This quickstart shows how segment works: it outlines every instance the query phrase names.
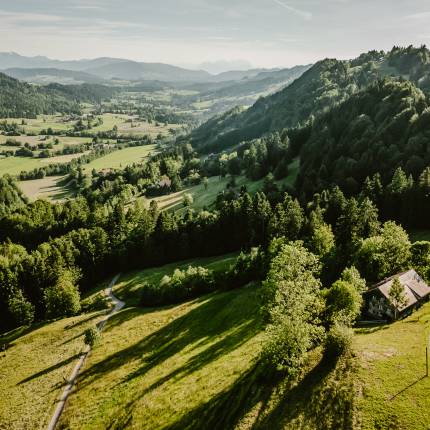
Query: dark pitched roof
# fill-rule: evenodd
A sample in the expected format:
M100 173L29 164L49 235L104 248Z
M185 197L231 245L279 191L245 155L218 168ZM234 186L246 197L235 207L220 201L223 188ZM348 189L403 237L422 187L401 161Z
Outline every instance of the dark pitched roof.
M402 311L430 295L430 288L418 274L415 270L410 270L387 278L370 288L366 293L370 293L378 290L386 299L390 301L389 293L394 279L397 277L404 289L405 296L407 297L407 304L398 308L399 311Z

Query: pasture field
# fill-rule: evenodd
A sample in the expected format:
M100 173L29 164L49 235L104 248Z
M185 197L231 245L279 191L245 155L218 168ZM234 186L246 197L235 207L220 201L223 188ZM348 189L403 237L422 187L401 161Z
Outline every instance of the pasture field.
M412 430L430 428L430 377L425 377L425 347L429 346L430 322L430 302L404 320L399 321L392 324L363 329L357 329L354 344L359 362L359 377L360 385L357 390L360 394L358 407L360 411L363 430L392 429Z
M183 205L184 194L191 194L193 198L192 208L198 210L206 208L210 209L214 205L217 195L225 189L230 181L229 177L222 178L217 176L208 178L208 185L207 190L203 184L186 188L178 192L146 200L148 205L151 200L156 200L160 209L183 212L187 209ZM254 194L262 189L264 184L264 179L256 181L252 181L244 176L238 176L236 179L236 187L246 186L248 192ZM287 186L293 186L297 176L299 163L298 158L291 163L289 175L285 178L276 182L281 189Z
M130 307L119 312L107 325L100 343L93 351L79 380L78 388L72 395L60 422L60 427L74 429L127 428L145 429L182 427L180 422L195 410L202 407L228 390L236 380L252 368L260 350L261 324L257 308L257 293L255 288L249 287L232 292L210 295L178 306L149 310Z
M0 176L5 174L16 175L23 171L29 171L42 166L41 159L25 157L19 157L11 156L13 157L0 158Z
M59 130L64 131L71 130L73 127L74 121L66 121L62 115L38 115L36 119L18 118L10 118L2 119L3 122L5 120L9 123L16 123L25 130L26 133L36 134L39 135L41 131L48 128L52 128L54 130ZM24 121L25 125L22 125L22 121Z
M109 320L100 342L92 352L79 379L77 387L70 398L60 422L60 428L77 429L125 428L136 429L177 429L236 428L242 430L257 428L300 429L341 428L352 412L350 405L352 367L347 359L334 363L324 362L320 348L310 352L307 367L297 382L291 382L283 376L272 374L259 359L264 336L258 285L254 284L235 290L210 294L179 305L156 308L133 307L139 294L138 287L144 281L156 282L164 275L189 263L224 270L235 256L227 256L176 263L124 275L114 289L116 295L125 299L128 306Z
M214 203L218 193L226 189L227 185L230 181L229 177L221 178L217 176L208 178L208 185L207 190L203 184L201 184L186 188L178 192L148 200L148 205L151 200L156 200L160 209L184 211L187 210L183 206L183 202L184 194L191 194L193 198L193 203L191 207L198 210L205 208L210 208ZM246 185L249 192L258 191L263 186L263 181L252 182L243 176L235 178L237 186Z
M92 134L96 134L98 132L108 131L112 130L114 126L117 126L119 134L138 137L145 135L149 135L150 137L155 138L160 134L167 137L170 133L170 129L176 129L181 128L181 125L173 124L166 124L160 123L157 127L156 122L150 123L138 120L136 116L120 114L105 113L101 116L103 120L103 124L92 128L87 131Z
M51 201L61 201L65 199L73 197L73 193L63 185L66 176L47 176L46 178L24 181L20 181L18 184L23 193L32 201L39 199L45 199Z
M50 164L59 163L66 163L70 161L75 158L82 156L82 153L78 154L72 154L54 157L47 158L23 157L16 157L14 156L10 157L0 158L0 176L6 174L15 175L19 175L23 171L29 171L38 168L43 167Z
M99 170L114 168L123 168L130 164L143 162L147 157L156 152L156 145L145 145L143 146L130 147L115 151L100 158L96 159L85 165L84 170L90 173L92 169Z
M80 352L84 348L83 335L85 329L95 324L104 312L99 311L74 317L32 326L31 328L21 328L0 336L0 346L6 345L7 349L3 352L0 347L0 382L1 386L0 407L0 428L11 430L41 430L46 428L67 379L76 362Z

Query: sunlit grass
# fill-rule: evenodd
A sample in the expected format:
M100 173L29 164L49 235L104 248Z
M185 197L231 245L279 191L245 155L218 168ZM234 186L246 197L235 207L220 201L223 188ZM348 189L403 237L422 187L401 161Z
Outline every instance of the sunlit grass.
M9 430L45 429L62 391L64 384L75 364L79 353L84 348L83 333L86 328L94 325L103 312L92 313L40 325L27 329L21 328L0 337L0 384L1 388L0 405L0 428ZM8 345L6 351L1 353L2 344Z
M257 290L249 287L228 293L215 294L178 306L151 311L135 308L125 309L110 320L100 344L93 352L79 381L78 388L70 399L61 423L65 427L75 429L128 428L145 429L165 428L178 422L188 413L199 407L229 388L240 376L252 367L260 351L260 330L261 324L257 306Z
M363 419L363 429L367 430L380 428L423 429L430 428L430 378L423 378L425 374L425 347L429 346L430 320L430 302L405 320L389 325L373 328L357 330L358 333L355 338L355 345L360 363L360 377L362 394L359 405Z

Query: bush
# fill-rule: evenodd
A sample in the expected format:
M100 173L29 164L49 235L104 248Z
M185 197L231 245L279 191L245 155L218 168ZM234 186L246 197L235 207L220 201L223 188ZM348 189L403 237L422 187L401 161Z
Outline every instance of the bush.
M93 327L86 329L84 333L84 343L89 346L92 347L98 342L100 335L100 333L96 327Z
M203 267L197 267L189 266L186 270L176 269L172 276L164 276L158 286L151 284L146 284L142 287L141 294L141 302L142 306L155 306L173 304L196 297L202 294L208 293L214 290L215 285L213 272Z
M227 271L216 276L216 284L221 288L231 289L240 287L249 283L250 282L263 279L266 275L265 270L265 264L264 255L259 248L255 248L249 253L245 253L241 252L235 262Z
M341 324L334 324L330 329L326 335L324 347L326 356L330 358L337 358L347 354L351 351L352 347L353 332L351 328L345 325Z
M363 301L362 295L357 290L355 286L348 282L341 280L334 282L332 287L325 292L327 312L326 319L329 324L336 322L351 326L360 314Z
M44 299L46 311L46 318L55 318L59 317L72 316L78 313L81 309L80 300L80 294L78 289L75 285L76 275L70 271L65 270L60 274L55 285L46 289L44 293Z

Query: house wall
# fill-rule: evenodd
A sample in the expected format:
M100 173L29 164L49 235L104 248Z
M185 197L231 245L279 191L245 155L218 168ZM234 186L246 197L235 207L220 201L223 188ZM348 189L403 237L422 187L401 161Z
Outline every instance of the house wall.
M385 297L380 294L370 294L365 297L365 315L373 319L390 319L394 318L394 314L391 306L389 302Z

